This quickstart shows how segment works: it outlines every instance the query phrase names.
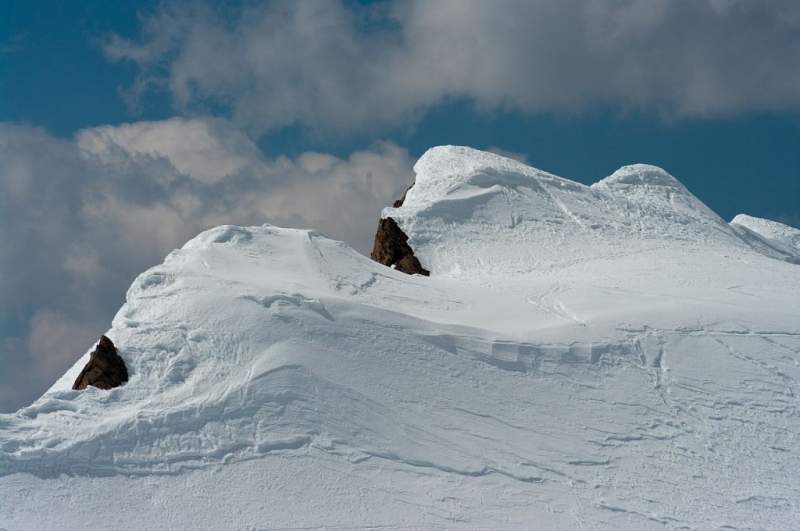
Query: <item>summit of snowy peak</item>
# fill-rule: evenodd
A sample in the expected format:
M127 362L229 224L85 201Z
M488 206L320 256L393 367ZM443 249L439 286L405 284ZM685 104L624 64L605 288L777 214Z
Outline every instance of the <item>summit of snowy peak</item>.
M415 165L416 182L408 191L401 207L384 209L382 217L392 217L408 239L408 243L424 268L433 274L474 272L484 274L531 272L565 260L569 257L600 256L610 253L635 252L643 246L694 245L704 242L739 245L744 244L730 227L672 176L660 168L642 164L626 166L590 187L534 168L512 159L466 147L443 146L429 149Z
M686 191L686 187L674 177L660 167L646 164L635 164L624 166L616 171L611 175L592 185L593 188L600 188L618 185L640 185L666 187Z
M612 199L610 210L618 217L638 217L641 223L655 230L650 235L668 240L679 234L678 240L686 236L697 237L703 241L717 240L721 237L730 243L741 244L729 226L713 211L687 189L681 182L666 171L659 167L645 164L635 164L623 167L591 186L592 190L606 195Z
M615 198L616 207L634 205L638 212L646 217L659 218L664 221L677 221L682 224L695 224L698 229L706 229L728 231L728 226L721 218L696 197L677 179L660 167L644 164L635 164L622 167L609 176L590 186L595 191L607 194Z
M440 146L428 149L413 167L417 177L414 186L407 192L403 207L418 208L440 201L479 193L481 189L495 190L499 187L512 188L522 186L538 188L543 185L554 184L558 186L582 189L584 185L567 180L537 169L513 159L493 153L462 146Z
M259 227L244 227L232 225L222 225L204 231L184 244L183 249L202 249L216 244L237 245L249 245L253 238L254 234L265 236L270 235L274 237L304 237L308 238L325 236L322 232L316 229L296 229L279 227L266 223Z
M495 153L483 151L465 146L448 146L431 147L418 160L414 167L414 171L422 179L418 179L419 183L445 180L450 181L468 180L488 170L500 173L517 173L531 177L544 176L556 177L521 162Z

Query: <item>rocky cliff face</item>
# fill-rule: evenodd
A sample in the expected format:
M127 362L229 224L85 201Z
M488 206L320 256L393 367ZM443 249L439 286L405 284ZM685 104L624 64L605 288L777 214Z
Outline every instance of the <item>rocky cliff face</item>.
M112 389L129 380L128 372L124 362L118 354L113 342L103 334L95 350L91 353L89 361L78 376L73 385L73 390L82 390L89 386L93 386L102 389Z

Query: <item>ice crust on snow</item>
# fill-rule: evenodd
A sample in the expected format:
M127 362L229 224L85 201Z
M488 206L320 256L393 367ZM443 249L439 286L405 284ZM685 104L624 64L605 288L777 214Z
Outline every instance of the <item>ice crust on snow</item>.
M646 165L628 166L589 187L528 167L512 160L466 148L442 147L429 150L416 165L417 180L401 208L384 210L400 224L430 277L408 276L375 263L320 232L272 227L217 227L198 236L135 280L108 333L130 370L130 382L110 391L69 389L89 352L34 404L0 420L0 529L90 529L98 520L129 529L273 529L277 528L378 529L795 529L800 517L797 383L800 378L800 266L778 260L746 234L784 245L782 237L745 218L726 224L665 171Z

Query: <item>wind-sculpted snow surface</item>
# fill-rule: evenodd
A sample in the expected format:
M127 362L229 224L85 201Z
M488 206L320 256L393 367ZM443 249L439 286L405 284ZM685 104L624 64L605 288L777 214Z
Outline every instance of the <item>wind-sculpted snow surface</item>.
M0 420L0 529L115 529L795 529L800 517L798 382L800 378L800 266L766 256L662 170L647 166L629 166L589 188L490 154L450 147L430 150L417 164L418 179L401 208L389 209L431 277L408 276L374 262L318 232L271 227L220 227L203 233L135 280L108 333L131 371L129 383L110 391L69 389L88 353L35 404Z

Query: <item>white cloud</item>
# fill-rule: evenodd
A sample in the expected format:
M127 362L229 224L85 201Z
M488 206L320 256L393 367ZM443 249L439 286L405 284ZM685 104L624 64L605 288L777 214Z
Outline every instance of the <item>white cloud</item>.
M243 133L232 129L221 120L206 119L188 121L177 118L160 122L141 122L116 126L101 126L81 131L76 138L79 149L88 160L100 161L112 165L142 157L164 158L178 173L208 184L221 181L227 177L243 172L251 165L256 171L263 163L260 152L253 142Z
M672 118L721 115L800 108L800 35L800 3L790 0L755 2L744 0L536 0L493 2L474 0L421 0L357 6L334 1L300 0L288 3L245 4L240 8L213 9L201 3L165 3L156 15L144 19L142 35L137 42L113 36L104 49L109 60L134 60L142 70L134 92L151 83L169 87L176 107L184 111L211 107L227 109L232 122L257 134L296 123L330 133L372 130L412 123L429 108L451 98L466 98L485 111L500 108L527 112L580 112L598 105L655 111Z
M255 225L267 222L285 226L317 228L368 253L381 209L398 197L413 180L412 162L406 150L390 143L376 143L371 149L355 152L347 159L310 151L293 158L267 159L248 138L220 119L176 119L92 128L78 132L74 141L56 139L41 129L0 123L0 294L0 329L8 336L0 341L0 412L34 400L107 329L132 280L145 269L162 261L165 255L205 229L224 223Z

